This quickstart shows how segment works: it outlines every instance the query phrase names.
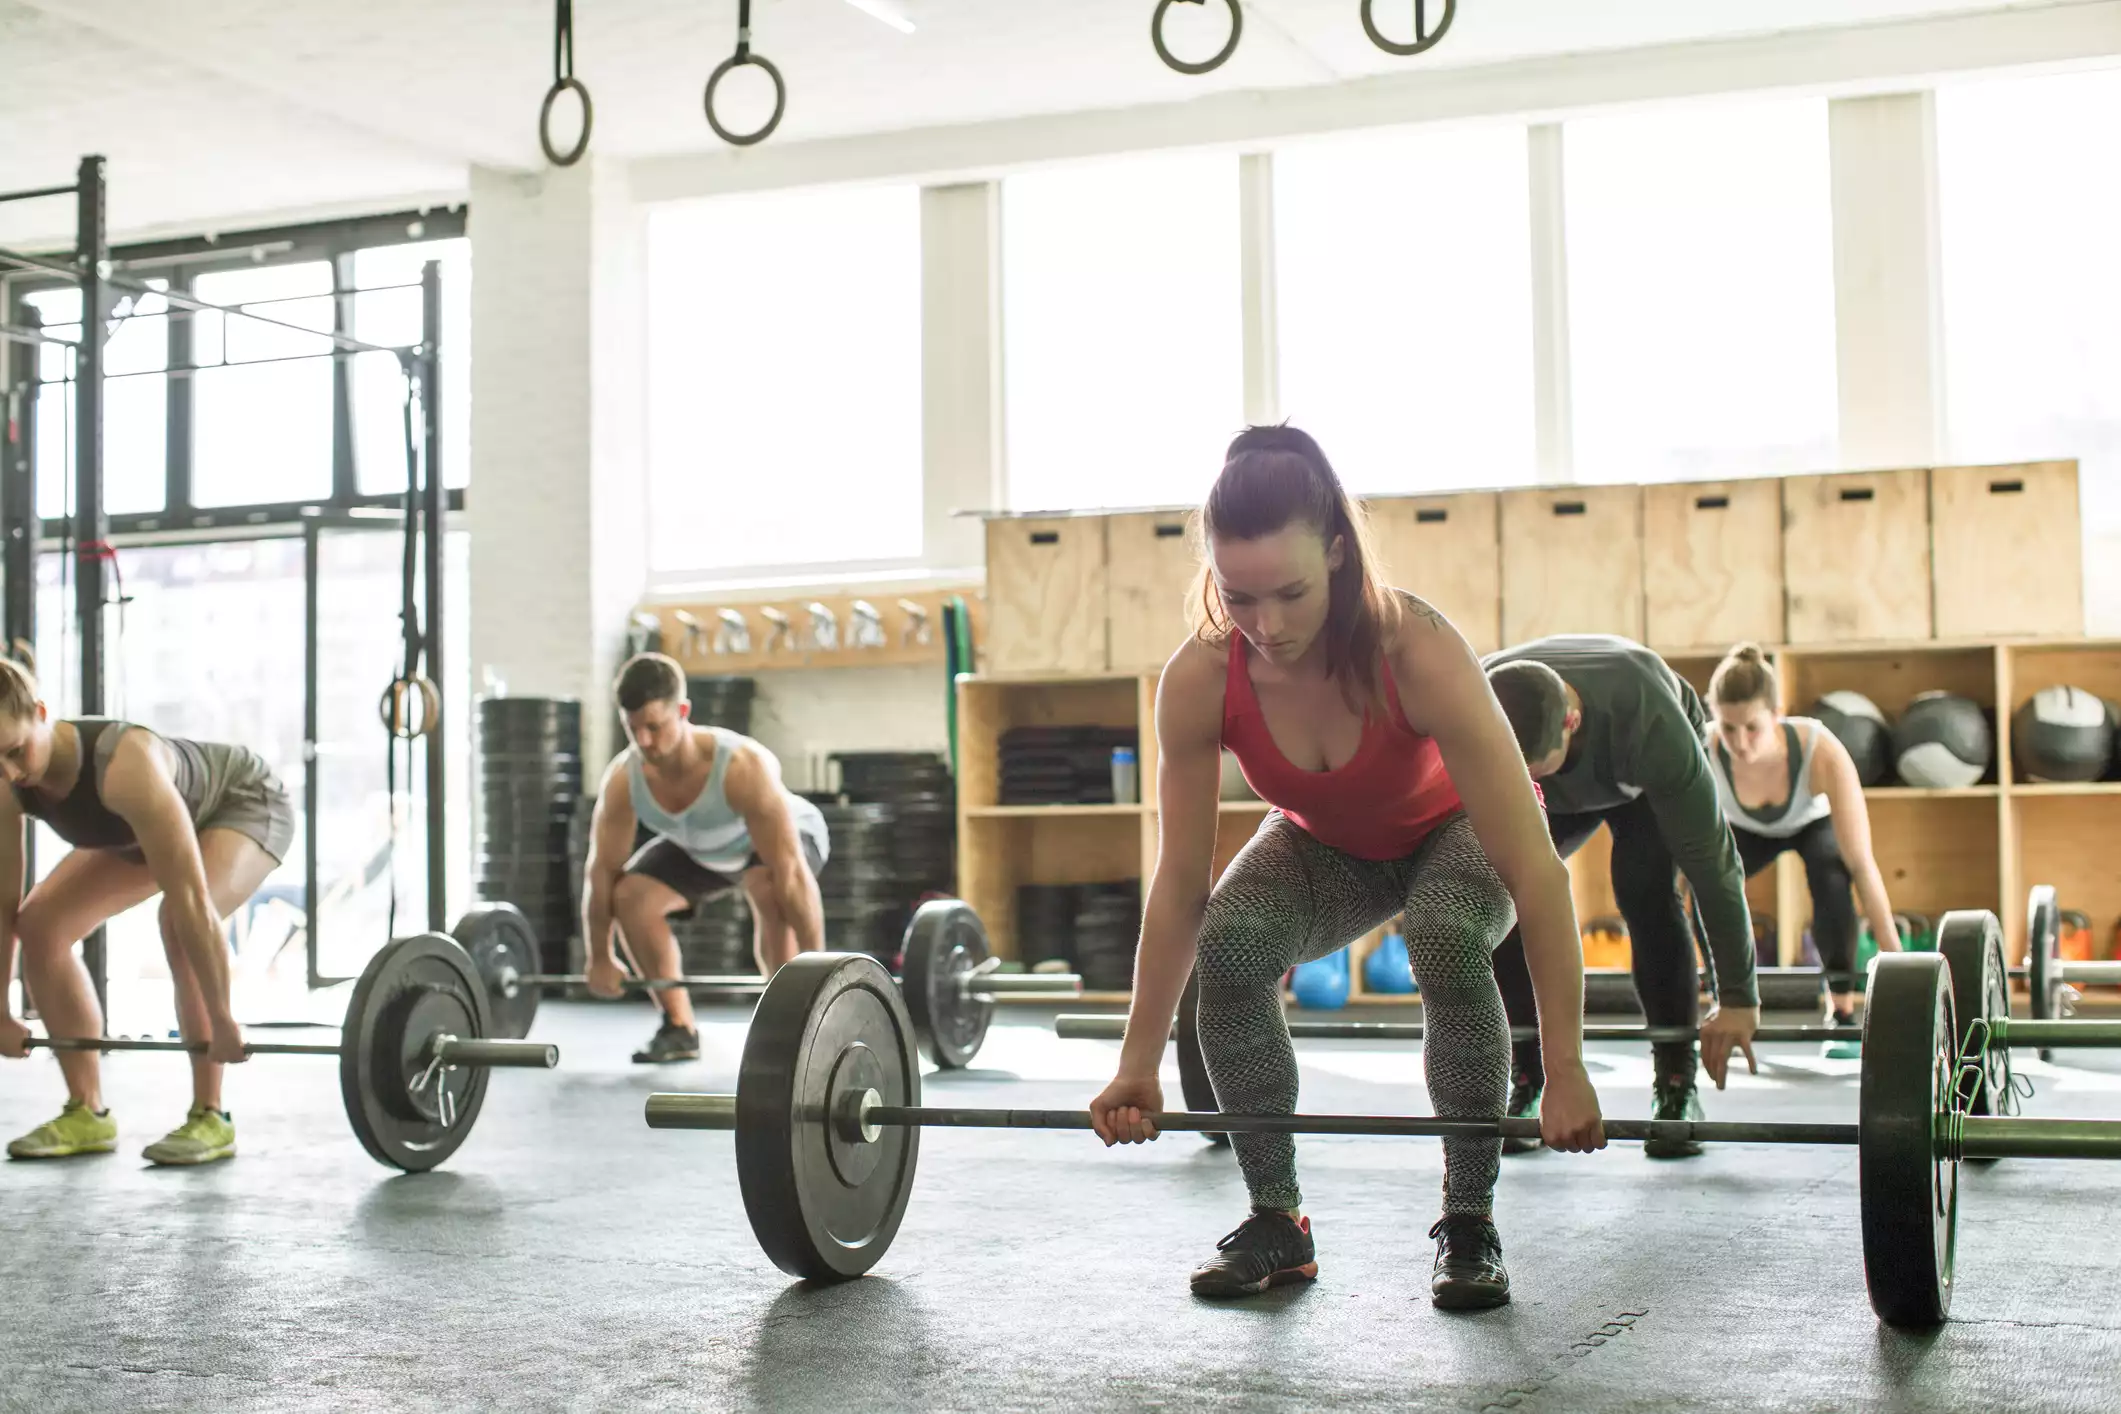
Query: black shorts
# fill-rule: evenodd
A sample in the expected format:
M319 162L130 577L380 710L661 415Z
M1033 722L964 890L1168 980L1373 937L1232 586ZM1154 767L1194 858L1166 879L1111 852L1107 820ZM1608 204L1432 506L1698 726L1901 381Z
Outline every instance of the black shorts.
M620 873L647 876L667 886L684 898L687 913L701 904L738 886L739 880L701 865L687 850L667 837L655 836L637 850L624 865ZM810 835L798 833L804 862L814 877L822 867L824 859L820 846ZM755 851L746 862L745 869L761 866L763 861Z

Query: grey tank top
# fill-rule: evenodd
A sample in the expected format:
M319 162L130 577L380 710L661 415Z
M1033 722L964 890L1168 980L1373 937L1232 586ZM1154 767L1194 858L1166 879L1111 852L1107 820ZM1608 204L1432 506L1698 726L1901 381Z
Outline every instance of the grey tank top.
M79 849L127 849L139 844L132 826L103 802L103 780L112 756L126 731L146 731L167 749L173 782L194 824L213 815L233 791L262 788L273 777L268 763L247 747L159 735L130 722L105 718L70 719L79 739L81 762L73 788L62 798L53 800L37 789L14 788L24 814L43 820L60 838Z
M725 780L727 765L735 748L747 746L765 750L750 738L726 728L707 726L715 741L715 752L707 781L694 801L678 814L666 811L655 799L647 783L639 750L629 748L627 758L629 790L637 820L657 835L676 843L705 869L733 875L746 868L755 850L745 819L726 801ZM829 857L829 833L822 813L814 803L783 788L798 833L816 844L821 860Z
M1734 826L1766 838L1789 838L1830 813L1828 796L1815 790L1810 780L1813 756L1820 734L1827 730L1823 723L1804 717L1787 717L1783 722L1787 758L1789 763L1789 791L1785 800L1757 808L1741 805L1733 782L1730 759L1725 746L1711 735L1708 744L1718 798L1726 820Z

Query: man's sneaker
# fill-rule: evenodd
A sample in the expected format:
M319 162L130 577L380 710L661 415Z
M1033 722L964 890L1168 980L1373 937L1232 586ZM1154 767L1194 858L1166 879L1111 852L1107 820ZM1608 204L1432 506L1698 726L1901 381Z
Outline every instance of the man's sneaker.
M1543 1080L1521 1072L1514 1077L1505 1115L1510 1118L1538 1118L1543 1090ZM1502 1154L1519 1154L1538 1150L1541 1146L1541 1139L1508 1137L1502 1141Z
M1822 1056L1827 1059L1842 1060L1860 1059L1862 1029L1853 1012L1846 1014L1829 1012L1826 1023L1838 1032L1846 1032L1822 1042Z
M1197 1296L1222 1298L1256 1294L1278 1285L1316 1279L1315 1250L1308 1217L1292 1218L1280 1211L1255 1211L1217 1244L1217 1255L1191 1274L1191 1289Z
M234 1157L236 1152L235 1131L227 1113L195 1105L189 1110L185 1122L166 1136L145 1148L143 1158L156 1165L185 1166L201 1165Z
M114 1151L118 1127L108 1111L93 1111L79 1101L67 1100L59 1116L8 1144L7 1153L13 1159L47 1159Z
M1699 1122L1705 1117L1694 1078L1658 1077L1653 1084L1653 1120ZM1642 1153L1648 1158L1671 1158L1695 1156L1702 1152L1702 1145L1698 1140L1677 1138L1661 1139L1654 1138L1645 1142Z
M1483 1215L1445 1215L1430 1229L1429 1236L1437 1241L1437 1252L1432 1277L1432 1303L1440 1309L1463 1310L1491 1308L1509 1302L1509 1279L1502 1261L1502 1247L1493 1219Z
M699 1058L699 1039L696 1029L678 1027L666 1022L657 1031L646 1047L633 1053L632 1059L635 1064L659 1064L693 1060Z

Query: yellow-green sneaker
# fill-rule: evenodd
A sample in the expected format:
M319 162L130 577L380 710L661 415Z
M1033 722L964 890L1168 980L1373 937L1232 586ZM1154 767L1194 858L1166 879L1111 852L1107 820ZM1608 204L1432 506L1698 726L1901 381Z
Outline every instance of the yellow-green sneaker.
M234 1129L229 1116L222 1112L195 1105L189 1110L186 1121L168 1135L144 1149L143 1155L149 1162L160 1165L200 1165L234 1157L236 1150Z
M118 1128L108 1110L98 1113L79 1101L68 1100L59 1116L8 1144L7 1153L13 1159L48 1159L114 1151Z

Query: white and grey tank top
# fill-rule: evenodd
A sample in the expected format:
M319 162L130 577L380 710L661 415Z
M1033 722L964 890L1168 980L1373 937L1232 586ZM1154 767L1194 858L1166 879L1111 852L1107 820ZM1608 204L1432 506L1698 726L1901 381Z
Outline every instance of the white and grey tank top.
M1726 820L1733 826L1767 838L1789 838L1830 813L1829 797L1815 789L1810 778L1814 751L1821 734L1828 731L1824 724L1807 717L1789 717L1782 719L1789 771L1789 792L1784 800L1755 808L1740 803L1732 778L1729 753L1711 729L1708 749L1719 802Z
M747 867L755 851L745 818L726 801L725 784L727 766L735 747L757 745L751 739L724 727L706 726L715 739L715 752L707 781L694 801L680 813L667 812L656 800L648 785L639 751L629 747L627 767L630 793L637 821L656 834L677 844L704 868L733 877ZM829 857L829 832L821 811L813 802L786 789L781 789L788 800L797 832L815 844L821 860Z

